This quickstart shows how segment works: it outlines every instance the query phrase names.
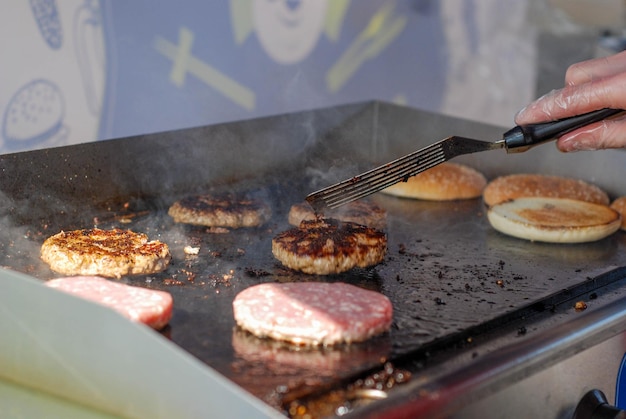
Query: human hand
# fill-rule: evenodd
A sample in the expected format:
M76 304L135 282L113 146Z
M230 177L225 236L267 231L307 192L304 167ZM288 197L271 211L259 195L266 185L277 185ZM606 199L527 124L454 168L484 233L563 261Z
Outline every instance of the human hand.
M564 88L550 92L528 105L515 116L515 124L521 125L551 121L585 113L604 108L626 109L626 51L611 56L585 61L571 65L566 72ZM557 147L562 151L593 150L611 148L626 148L626 115L621 117L601 121L570 132L557 139Z

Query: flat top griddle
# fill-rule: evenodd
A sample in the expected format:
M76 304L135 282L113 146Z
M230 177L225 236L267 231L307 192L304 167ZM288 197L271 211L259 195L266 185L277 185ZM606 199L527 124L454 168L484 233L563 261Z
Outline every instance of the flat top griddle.
M605 272L626 265L626 237L621 231L596 243L565 245L534 243L505 236L490 228L482 200L432 202L402 199L378 194L369 198L388 210L388 253L382 265L325 277L302 274L285 268L271 255L271 239L289 227L286 216L291 205L302 201L307 193L453 133L496 139L501 129L377 102L269 118L96 143L0 156L0 190L4 195L0 209L4 226L0 231L0 264L45 280L57 276L38 259L39 247L45 238L63 229L120 227L140 231L169 244L174 259L167 271L153 275L121 278L126 283L169 291L175 300L174 316L163 335L256 396L281 410L287 402L340 384L380 367L385 361L417 357L446 345L450 346L545 307L546 303L568 298L570 290L599 280ZM381 292L390 298L395 309L391 332L359 344L311 350L256 338L235 328L231 304L237 293L253 284L277 281L342 281ZM245 191L266 200L273 209L273 218L263 227L215 233L206 228L174 224L166 210L172 202L193 192ZM609 175L598 170L598 158L610 164L625 155L562 156L546 145L519 157L490 154L460 159L485 173L488 177L525 171L568 175L595 182L615 196L626 192L615 180L624 170L621 164ZM188 245L200 247L198 256L186 255L182 249Z

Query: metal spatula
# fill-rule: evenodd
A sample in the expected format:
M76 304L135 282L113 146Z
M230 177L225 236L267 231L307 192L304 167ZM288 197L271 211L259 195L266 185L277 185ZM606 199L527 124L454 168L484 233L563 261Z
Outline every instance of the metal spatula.
M503 134L502 139L495 142L490 142L455 136L449 137L424 148L363 173L308 195L306 199L317 213L327 208L332 209L364 197L374 193L444 162L461 155L490 150L505 148L508 153L516 153L526 151L535 146L556 138L575 129L600 121L624 112L620 109L602 109L585 114L552 122L522 126L517 126Z

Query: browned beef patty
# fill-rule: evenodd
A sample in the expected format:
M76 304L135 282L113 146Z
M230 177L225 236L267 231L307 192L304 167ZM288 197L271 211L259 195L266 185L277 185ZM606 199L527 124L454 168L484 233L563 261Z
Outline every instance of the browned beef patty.
M387 214L385 209L370 201L359 200L351 202L331 210L325 211L324 216L342 221L348 221L378 229L385 229ZM288 216L288 221L291 225L298 226L304 220L315 220L317 216L315 212L308 202L302 202L291 206Z
M147 274L159 272L167 267L171 258L168 246L160 241L149 241L147 235L126 230L119 229L105 230L95 228L70 231L63 231L45 240L41 248L41 258L56 272L68 275L94 275L119 278L124 275Z
M272 251L275 257L289 268L311 274L325 275L340 273L356 267L368 267L380 263L385 257L387 246L387 238L385 234L378 230L351 222L343 222L332 219L319 219L321 220L303 221L298 228L290 229L276 236L272 242Z
M197 195L184 198L174 203L169 209L168 214L178 223L215 227L239 228L244 227L254 227L262 225L271 218L271 209L265 202L259 199L243 197L228 194L226 195Z

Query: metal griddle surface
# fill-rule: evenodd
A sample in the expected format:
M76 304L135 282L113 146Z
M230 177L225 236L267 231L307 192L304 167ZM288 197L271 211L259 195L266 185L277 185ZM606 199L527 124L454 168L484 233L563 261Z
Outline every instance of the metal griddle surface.
M120 227L140 231L168 243L173 255L172 265L162 274L122 278L123 282L171 292L175 302L174 316L163 335L266 402L279 407L282 401L366 372L380 365L382 360L408 356L437 342L480 331L481 326L514 317L544 298L556 295L626 263L626 235L620 232L596 243L572 245L534 243L501 235L488 226L482 201L427 202L377 195L370 198L388 210L388 254L383 263L371 269L324 277L305 275L284 268L271 256L271 237L288 228L287 215L290 205L302 201L307 192L413 150L447 135L459 134L496 139L502 129L375 102L271 118L41 151L0 156L2 203L1 264L44 280L57 276L38 260L39 247L45 238L63 229ZM329 349L306 350L259 339L235 329L231 304L237 293L250 285L273 281L343 281L385 293L394 305L394 321L390 333L360 344ZM248 191L268 201L274 210L272 220L264 227L215 233L205 228L173 224L166 211L172 201L191 193L219 190ZM624 165L615 165L610 177L597 170L598 159L610 163L624 157L603 155L569 157L556 154L548 145L527 156L475 155L463 160L489 176L526 171L571 175L597 183L614 195L626 193L612 179L623 178ZM182 250L187 245L200 247L200 255L188 256Z

